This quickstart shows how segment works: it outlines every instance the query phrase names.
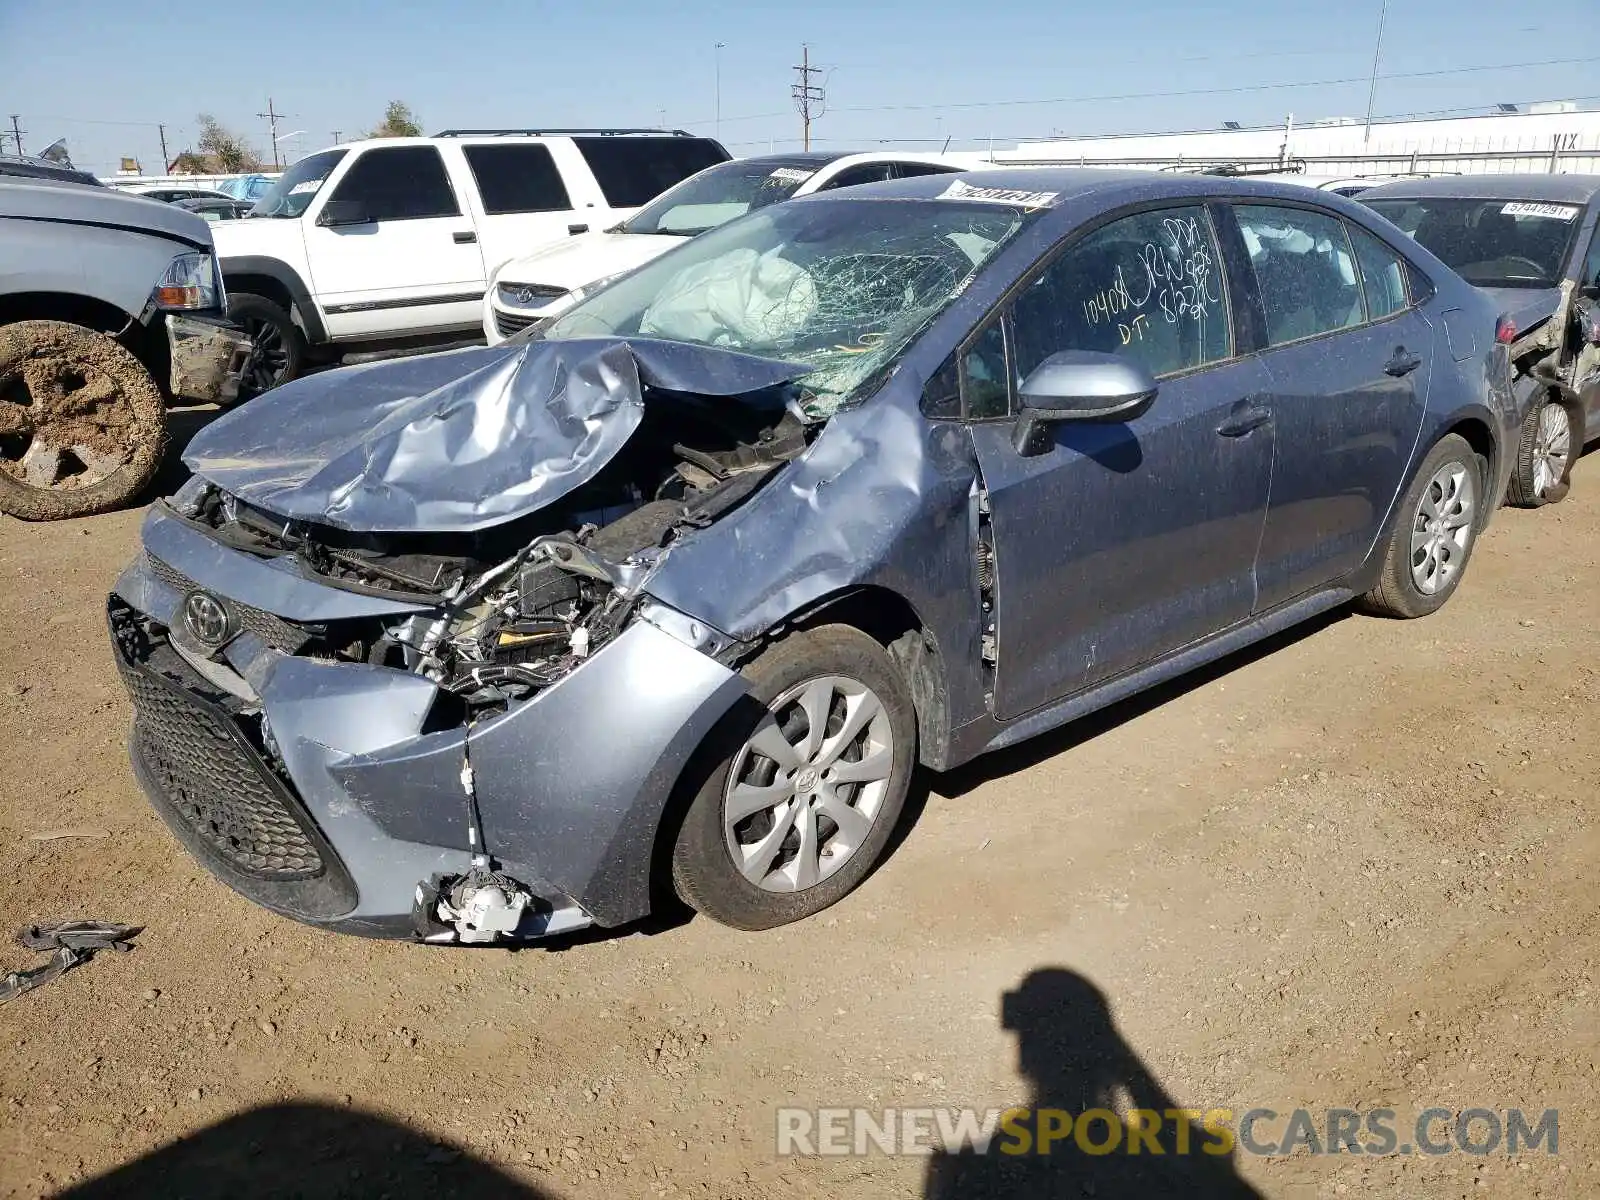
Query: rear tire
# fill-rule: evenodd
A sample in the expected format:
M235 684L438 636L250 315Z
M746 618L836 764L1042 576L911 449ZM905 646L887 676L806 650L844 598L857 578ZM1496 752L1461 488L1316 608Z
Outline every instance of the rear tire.
M242 292L229 296L228 313L230 318L248 332L254 345L242 375L238 399L243 401L297 377L305 363L307 347L304 337L289 312L273 300L256 294Z
M1570 490L1570 472L1575 456L1575 436L1571 414L1559 400L1543 396L1531 409L1523 423L1515 465L1508 486L1508 500L1517 507L1534 508L1561 501Z
M1424 459L1402 501L1386 548L1379 584L1361 598L1361 608L1375 615L1409 619L1429 614L1441 607L1459 586L1483 521L1483 507L1487 502L1481 462L1471 446L1459 435L1446 434Z
M735 708L706 740L686 781L697 788L673 843L671 866L676 893L696 910L728 926L761 931L810 916L840 900L864 880L881 856L900 817L916 757L917 721L907 683L879 642L852 627L831 625L793 634L766 650L743 669L753 703Z
M23 321L0 327L0 511L26 520L54 520L86 516L128 504L152 478L161 461L166 439L166 405L160 390L144 364L113 338L76 325L54 321Z

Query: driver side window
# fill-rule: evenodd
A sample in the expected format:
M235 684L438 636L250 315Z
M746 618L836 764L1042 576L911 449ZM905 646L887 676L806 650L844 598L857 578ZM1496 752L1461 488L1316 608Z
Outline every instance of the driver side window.
M1158 377L1231 357L1232 348L1221 256L1208 215L1202 206L1186 206L1133 214L1095 230L1050 263L1015 298L1013 314L1015 379L1019 383L1052 354L1068 350L1097 351L1132 358Z
M1593 233L1580 284L1589 287L1600 287L1600 224L1597 225Z

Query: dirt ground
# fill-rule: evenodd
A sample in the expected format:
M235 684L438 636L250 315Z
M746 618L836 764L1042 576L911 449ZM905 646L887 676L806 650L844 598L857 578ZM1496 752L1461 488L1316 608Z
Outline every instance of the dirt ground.
M1235 1172L1266 1197L1600 1195L1593 1099L1600 1081L1600 886L1600 455L1589 456L1566 503L1535 513L1503 510L1478 548L1462 590L1439 615L1406 624L1340 614L1110 714L948 776L927 776L906 840L861 891L818 919L768 934L739 934L697 918L516 953L370 942L298 926L239 899L183 854L137 791L123 751L130 711L104 641L103 594L134 549L139 512L51 525L0 524L0 931L43 919L97 918L146 926L132 954L107 955L0 1009L0 1195L224 1194L788 1197L918 1196L949 1165L914 1156L777 1157L776 1106L1078 1105L1110 1071L1133 1098L1205 1108L1560 1108L1559 1154L1250 1158L1199 1163L1190 1195L1244 1194L1216 1183ZM1045 1163L1010 1195L1136 1195L1112 1157ZM0 972L40 961L5 943ZM939 1194L980 1194L959 1181Z

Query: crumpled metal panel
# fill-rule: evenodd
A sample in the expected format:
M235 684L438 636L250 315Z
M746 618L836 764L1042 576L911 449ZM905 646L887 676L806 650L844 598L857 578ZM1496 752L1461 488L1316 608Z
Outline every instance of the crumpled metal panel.
M193 471L242 500L279 515L362 532L408 531L471 532L535 512L591 479L632 435L643 417L642 386L709 395L733 395L767 388L798 377L809 367L714 348L646 339L590 338L520 344L389 361L316 375L273 390L215 421L191 442L183 460Z
M291 558L262 559L232 550L157 505L147 513L141 531L144 550L207 590L292 621L319 622L370 616L397 615L422 611L424 606L411 601L388 599L345 590L305 577ZM127 597L137 606L142 606L138 597Z

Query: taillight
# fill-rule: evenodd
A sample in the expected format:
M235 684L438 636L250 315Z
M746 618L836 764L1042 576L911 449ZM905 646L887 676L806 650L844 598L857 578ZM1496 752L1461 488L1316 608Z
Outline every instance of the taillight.
M1502 315L1497 322L1495 333L1495 342L1504 345L1510 345L1515 341L1518 331L1516 323L1511 317Z

